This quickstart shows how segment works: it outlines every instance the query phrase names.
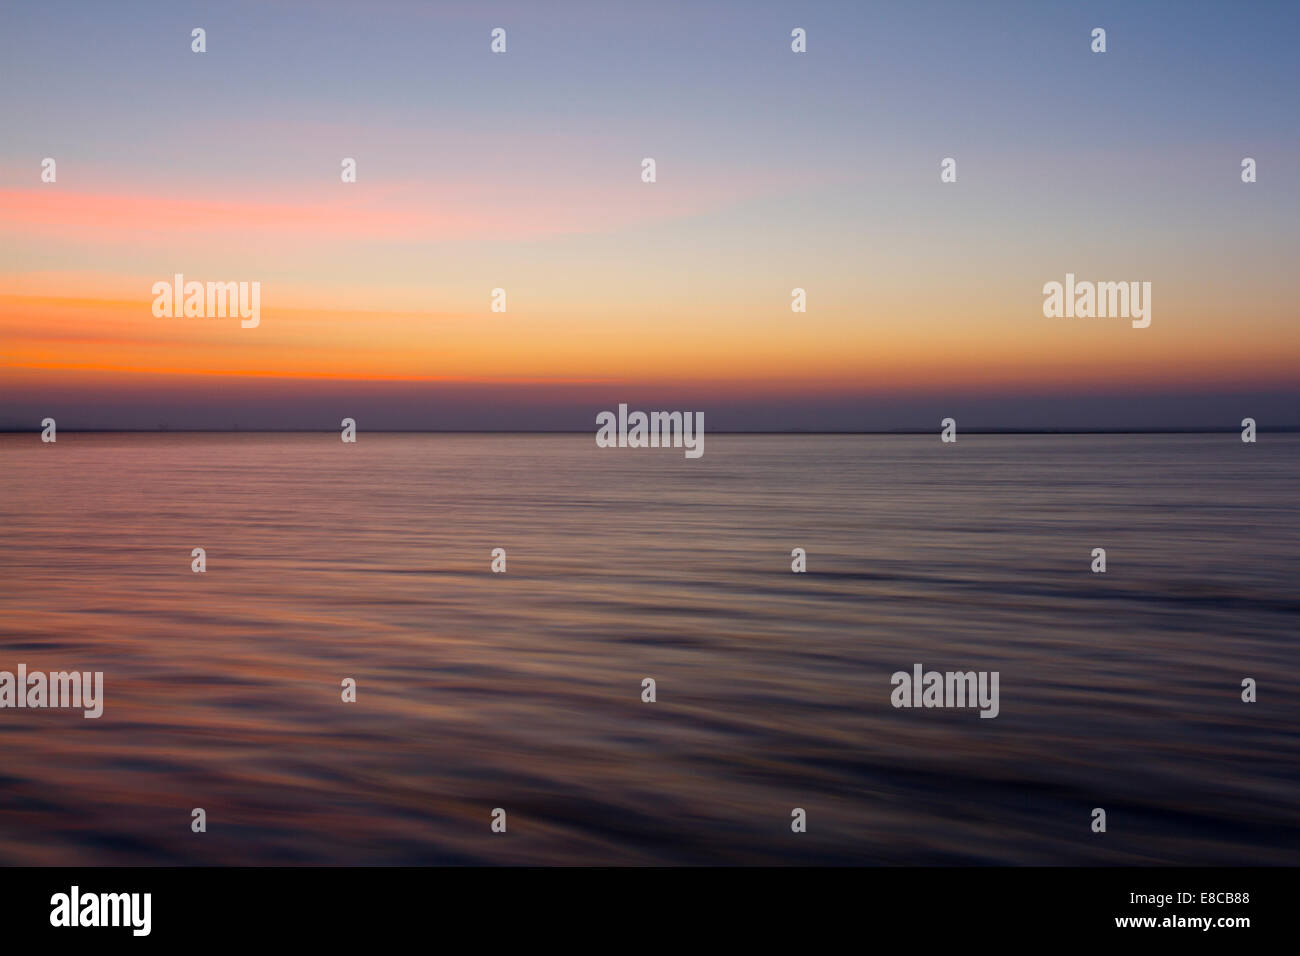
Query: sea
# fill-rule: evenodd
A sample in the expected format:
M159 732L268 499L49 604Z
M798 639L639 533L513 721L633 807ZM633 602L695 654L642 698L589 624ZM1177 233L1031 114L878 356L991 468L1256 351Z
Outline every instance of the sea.
M1300 858L1300 435L1261 433L1255 445L1230 434L1037 435L783 435L708 434L701 459L674 449L598 449L591 434L362 434L350 445L336 433L61 433L53 444L34 434L0 434L0 670L103 672L103 716L88 720L79 709L0 709L0 865L1294 865ZM999 672L999 716L985 720L975 708L895 708L891 674L924 670Z

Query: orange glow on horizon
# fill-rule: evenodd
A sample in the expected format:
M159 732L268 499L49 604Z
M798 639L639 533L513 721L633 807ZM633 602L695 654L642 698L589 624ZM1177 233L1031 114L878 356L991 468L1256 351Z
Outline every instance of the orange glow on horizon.
M862 325L850 333L815 335L773 321L739 348L732 324L678 319L669 333L647 338L639 328L611 328L597 319L548 316L367 311L263 307L260 327L241 330L238 318L154 318L147 298L130 301L90 296L0 295L0 368L42 375L49 381L84 384L120 375L370 382L590 385L640 382L720 388L750 394L790 390L803 393L905 391L956 386L975 389L1078 388L1293 383L1298 358L1285 348L1274 349L1263 363L1249 338L1224 343L1216 337L1182 334L1175 355L1168 350L1169 339L1105 325L1027 324L1025 334L1008 340L973 330L937 332L922 322ZM682 325L691 325L689 339L681 338Z

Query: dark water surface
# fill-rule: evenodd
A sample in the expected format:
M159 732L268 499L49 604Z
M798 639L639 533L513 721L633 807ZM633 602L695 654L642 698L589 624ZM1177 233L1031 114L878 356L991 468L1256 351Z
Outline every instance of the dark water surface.
M1235 436L966 436L947 446L935 436L707 436L704 458L687 461L679 450L596 449L592 436L362 435L354 446L332 434L124 435L0 435L0 670L103 670L106 703L99 721L68 710L0 710L0 864L512 863L728 863L1295 864L1300 846L1300 585L1300 436L1267 435L1246 446ZM1000 717L981 720L973 710L894 710L889 675L919 662L932 669L1000 671ZM1108 574L1089 573L1093 547L1108 549ZM1108 833L1089 832L1091 808L1108 810ZM808 550L808 574L789 572L793 547ZM508 550L508 573L488 572L494 547ZM808 810L808 833L790 832L791 808ZM507 809L508 833L489 832L492 808ZM640 702L641 678L657 679L658 703ZM1240 681L1259 681L1259 703L1241 703ZM340 702L342 678L358 680L358 703ZM207 810L208 833L190 832L191 808ZM207 548L207 574L190 572L193 547Z

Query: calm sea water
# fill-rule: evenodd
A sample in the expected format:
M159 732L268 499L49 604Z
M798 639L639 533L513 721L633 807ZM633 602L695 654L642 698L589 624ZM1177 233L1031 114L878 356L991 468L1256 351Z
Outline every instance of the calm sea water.
M103 670L106 704L99 721L75 711L0 710L0 862L7 864L608 863L1295 864L1300 847L1299 436L1124 436L918 437L709 435L699 461L672 450L599 450L590 436L362 435L354 446L333 435L86 435L0 436L0 670ZM1000 670L1002 714L891 708L889 675L919 662L939 670ZM1108 549L1108 574L1089 573L1092 548ZM1091 808L1108 810L1108 833L1090 833ZM808 550L808 574L790 573L793 547ZM507 549L508 573L488 572L494 547ZM1259 681L1259 703L1241 703L1240 681ZM791 808L807 809L808 833L791 833ZM190 572L193 547L207 548L207 574ZM507 809L508 833L489 832L494 807ZM340 702L342 678L358 680L358 702ZM658 702L640 702L642 678L657 679ZM208 833L190 832L193 807L207 810Z

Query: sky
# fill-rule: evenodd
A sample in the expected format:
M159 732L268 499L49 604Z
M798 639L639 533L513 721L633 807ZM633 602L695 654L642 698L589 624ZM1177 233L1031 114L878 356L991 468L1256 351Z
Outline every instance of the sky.
M1300 4L1218 2L542 3L240 1L6 4L0 24L0 428L36 428L48 414L61 428L336 428L344 415L371 429L592 429L597 411L618 407L704 410L713 429L934 430L950 414L965 428L1136 428L1300 425L1300 337L1293 278L1300 249ZM1138 330L1123 318L1045 318L1042 285L1065 278L1152 283L1151 327ZM261 322L152 314L154 282L186 280L260 282ZM1258 182L1241 182L1241 158L1256 159ZM506 29L507 53L490 52L492 28ZM792 28L807 30L807 53L790 51ZM1090 51L1092 28L1107 29L1107 52ZM340 182L342 158L357 160L357 182ZM943 158L956 159L957 182L939 181ZM807 312L791 312L792 288L806 289ZM657 182L641 182L642 158L655 158ZM193 28L206 29L206 53L191 52ZM43 158L56 159L57 181L41 182ZM506 312L490 311L494 288L506 290Z

